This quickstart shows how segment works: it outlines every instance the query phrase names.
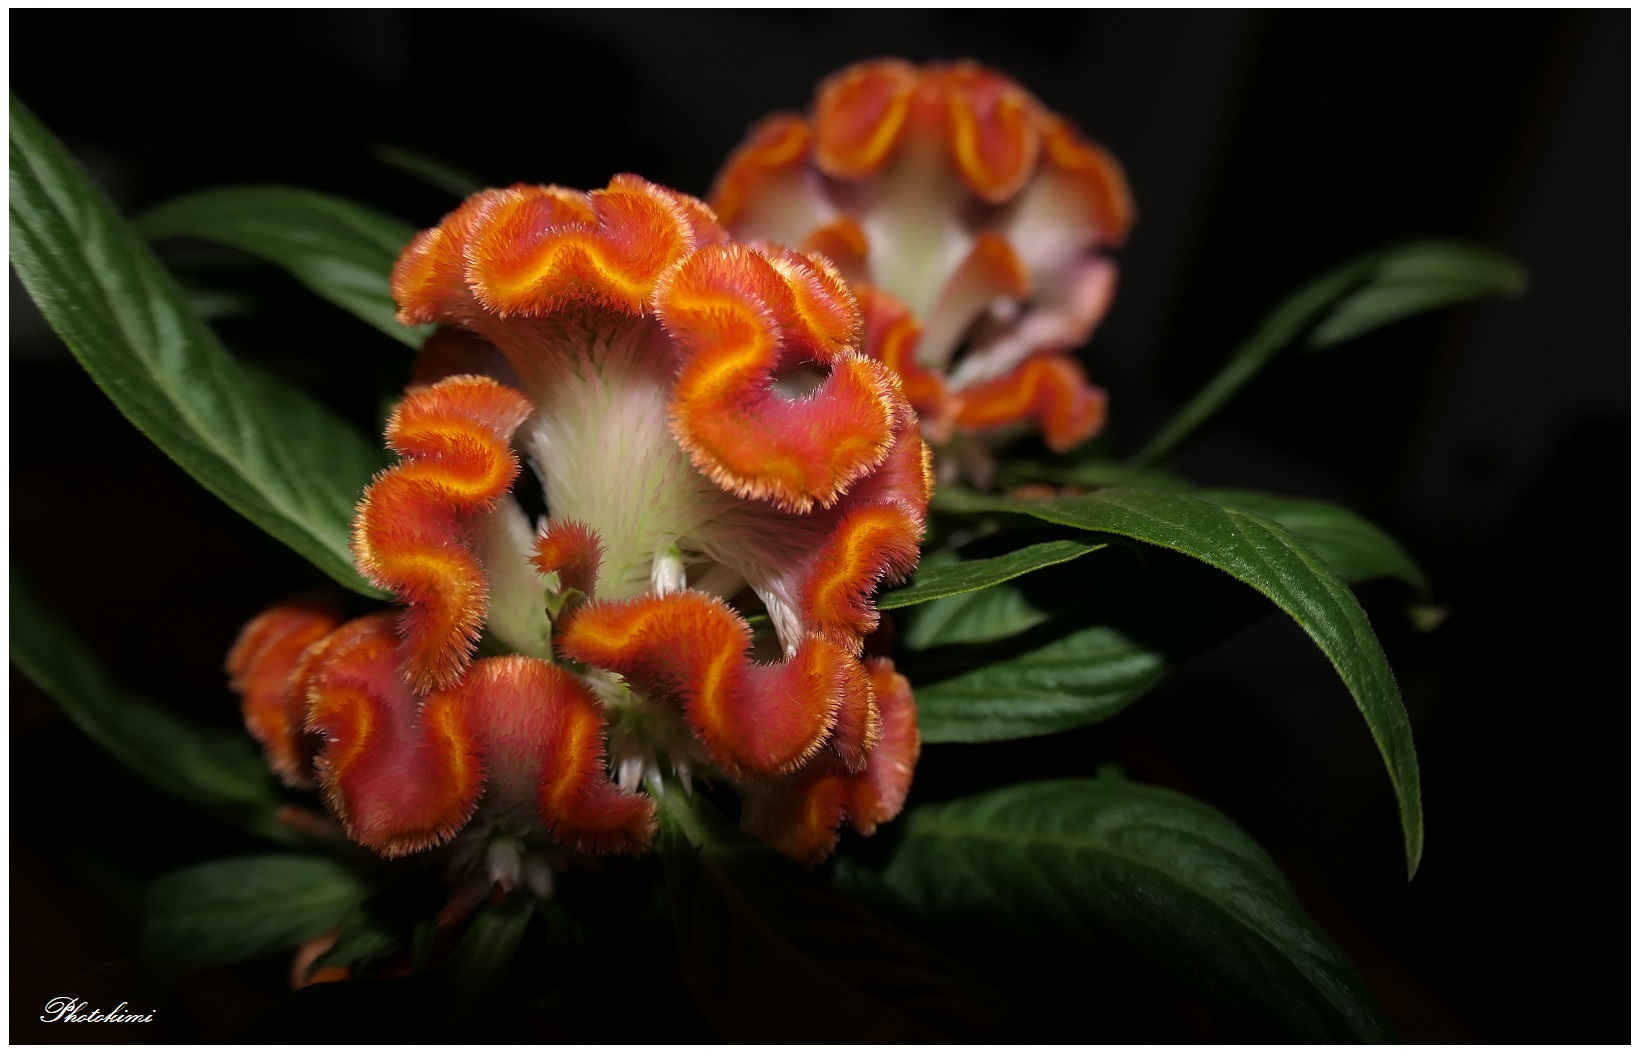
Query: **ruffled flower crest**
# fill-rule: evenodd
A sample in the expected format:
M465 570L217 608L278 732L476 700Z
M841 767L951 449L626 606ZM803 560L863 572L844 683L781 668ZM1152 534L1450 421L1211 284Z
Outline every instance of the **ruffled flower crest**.
M932 483L929 455L895 372L862 352L863 318L843 278L822 256L732 240L703 203L627 175L598 192L524 186L478 193L405 249L391 280L404 323L439 323L385 432L400 461L373 480L355 514L353 551L363 576L401 600L401 610L350 621L306 600L278 608L249 624L229 661L251 727L284 777L316 781L353 839L389 856L443 843L477 817L519 839L544 833L581 852L644 852L656 821L642 782L669 767L728 779L745 792L744 827L801 858L825 856L847 818L866 831L899 811L918 748L908 687L883 660L862 661L862 639L878 625L873 592L914 568ZM542 516L528 516L521 489L540 487Z
M1106 395L1092 385L1070 351L1085 343L1111 301L1118 270L1101 250L1122 244L1134 219L1129 192L1118 162L1008 78L969 62L918 67L893 59L853 65L821 83L810 115L778 114L758 124L721 170L710 201L736 237L765 239L829 257L852 284L867 317L867 351L896 370L930 440L974 464L985 454L977 439L1015 434L1031 423L1053 450L1069 450L1099 431L1106 415Z

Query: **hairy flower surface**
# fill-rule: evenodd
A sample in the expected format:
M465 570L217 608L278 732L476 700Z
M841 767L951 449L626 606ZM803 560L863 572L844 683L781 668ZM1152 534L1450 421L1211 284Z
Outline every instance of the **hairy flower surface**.
M1106 400L1069 352L1085 343L1111 301L1118 270L1101 250L1123 243L1134 218L1128 189L1118 163L1009 79L971 63L914 65L892 59L853 65L821 83L810 116L779 114L760 123L722 169L710 200L724 223L737 237L766 239L830 257L863 301L869 353L896 369L931 441L972 462L984 454L979 439L997 439L1035 425L1053 450L1067 450L1094 435L1105 419Z
M826 857L847 819L865 833L899 812L918 750L910 690L885 660L862 660L863 638L879 624L872 598L881 581L901 579L916 565L931 485L930 457L896 373L861 350L863 318L844 280L822 256L732 240L703 203L627 175L592 193L525 185L479 193L406 248L391 282L406 324L439 323L385 432L399 462L373 480L358 506L352 540L361 574L400 599L401 608L348 622L312 601L283 605L249 624L229 660L250 728L288 781L315 780L352 838L390 857L477 836L492 879L528 882L544 839L581 852L643 852L656 821L642 784L668 770L729 781L745 794L744 828L802 859Z

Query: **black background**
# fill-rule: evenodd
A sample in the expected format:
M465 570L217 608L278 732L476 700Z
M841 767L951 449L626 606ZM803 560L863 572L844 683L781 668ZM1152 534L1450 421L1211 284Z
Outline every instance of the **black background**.
M1528 294L1407 322L1323 356L1285 355L1184 449L1176 467L1198 481L1342 501L1393 531L1428 571L1450 619L1426 635L1408 627L1399 588L1377 583L1361 591L1406 694L1423 766L1429 852L1415 882L1404 882L1392 797L1364 726L1326 663L1288 620L1270 615L1177 671L1161 690L1104 729L1101 743L1133 776L1186 789L1229 812L1279 859L1310 909L1348 951L1408 1040L1621 1041L1627 1036L1628 917L1627 550L1628 15L1624 12L492 13L392 12L12 13L12 86L129 213L190 189L226 182L288 182L345 195L426 227L454 201L373 159L372 144L389 143L446 158L493 184L525 180L595 188L625 170L699 194L751 122L773 109L802 109L819 77L862 57L975 58L1007 72L1118 155L1140 209L1114 308L1085 355L1093 376L1111 392L1111 448L1135 450L1289 288L1349 255L1406 233L1464 234L1504 248L1529 268ZM219 666L238 626L267 602L319 577L194 486L116 413L51 336L12 281L12 569L90 643L123 685L228 728L236 718ZM217 829L180 823L181 812L119 772L17 674L12 674L12 1028L16 1039L185 1040L229 1035L279 994L285 963L269 961L170 982L138 962L129 901L136 883L165 866L247 847ZM262 310L220 327L232 347L276 365L369 427L378 391L404 369L404 351L262 267L241 276ZM78 1030L32 1023L46 997L69 993L160 1005L160 1025ZM928 748L923 799L978 779L963 748ZM1103 759L1027 743L1012 764L1080 775Z

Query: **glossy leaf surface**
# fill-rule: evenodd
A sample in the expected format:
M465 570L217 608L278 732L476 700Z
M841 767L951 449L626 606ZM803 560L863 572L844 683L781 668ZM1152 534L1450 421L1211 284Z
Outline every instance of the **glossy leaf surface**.
M163 203L138 217L137 229L150 240L184 236L226 245L284 268L313 292L411 348L419 348L433 327L404 327L395 321L396 308L389 290L389 274L399 254L416 232L410 225L344 199L304 189L284 186L229 186L200 190Z
M1168 669L1166 659L1106 627L1087 627L1044 647L916 690L921 736L927 742L984 742L1047 734L1096 722L1113 716L1155 685Z
M158 961L181 967L200 967L225 963L291 948L338 925L365 898L365 888L345 866L326 858L292 855L269 855L220 859L167 874L154 882L146 894L142 937L145 953Z
M851 882L877 884L933 931L1002 938L1019 946L1024 956L1053 945L1066 962L1143 960L1173 985L1260 1022L1280 1038L1301 1042L1391 1041L1389 1027L1342 951L1310 920L1265 852L1217 810L1175 792L1106 777L1021 784L950 803L917 807L903 818L896 847L883 871L851 874ZM1101 1021L1092 1021L1088 1040L1102 1037Z
M910 585L882 596L876 604L881 611L906 607L980 590L1037 570L1063 563L1103 548L1103 544L1060 540L1035 544L995 557L923 566Z
M974 592L945 598L922 605L907 614L907 628L902 637L904 646L916 650L959 644L978 644L1001 640L1045 623L1052 616L1037 607L1011 584L1001 584Z
M1018 513L1061 525L1117 535L1172 549L1212 565L1258 590L1291 616L1318 645L1343 679L1366 721L1392 779L1399 806L1409 870L1413 875L1422 853L1423 831L1418 765L1409 721L1387 660L1365 613L1345 583L1310 549L1273 521L1244 509L1185 494L1116 488L1075 497L1020 501L959 491L946 491L942 503L951 510Z
M380 460L378 451L358 433L300 391L268 375L252 375L226 353L207 326L187 309L175 282L54 137L14 97L11 107L11 242L13 266L43 315L98 385L145 435L210 491L344 585L370 596L380 595L356 574L349 553L349 524L354 504Z
M1355 583L1391 576L1409 585L1426 597L1430 589L1422 570L1390 535L1346 508L1332 503L1284 497L1252 491L1232 490L1194 491L1196 497L1223 505L1235 506L1272 519L1303 542L1346 582Z

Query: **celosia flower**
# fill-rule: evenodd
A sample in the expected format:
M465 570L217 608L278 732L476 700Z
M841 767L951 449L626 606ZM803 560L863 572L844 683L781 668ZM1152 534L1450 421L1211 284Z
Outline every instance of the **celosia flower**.
M666 768L730 781L745 793L744 827L801 859L826 857L845 819L867 832L899 812L918 750L911 693L885 660L862 660L863 639L879 622L871 598L881 580L904 577L915 565L931 483L929 456L894 372L861 352L862 317L844 281L822 257L732 241L703 203L627 175L596 193L523 186L480 192L405 249L391 283L406 324L439 323L385 432L400 462L376 477L357 507L353 549L361 574L402 601L402 608L348 622L311 601L283 605L247 626L229 661L248 719L276 771L292 782L316 781L351 837L388 857L429 848L454 836L490 880L546 886L546 842L585 852L644 852L653 834L654 805L641 786ZM517 496L540 486L541 521L532 525Z
M914 65L882 59L850 67L821 83L810 118L782 113L760 123L722 169L710 199L722 221L739 238L759 238L828 256L853 285L867 317L868 351L898 371L928 438L942 450L944 476L964 463L985 472L986 445L1036 424L1050 448L1063 452L1091 437L1105 421L1106 399L1069 352L1085 343L1110 303L1118 270L1100 251L1123 242L1134 217L1120 165L1008 78L970 63Z

